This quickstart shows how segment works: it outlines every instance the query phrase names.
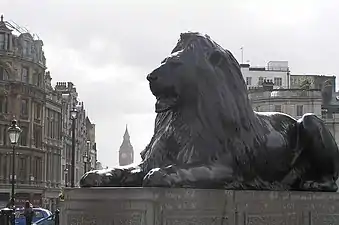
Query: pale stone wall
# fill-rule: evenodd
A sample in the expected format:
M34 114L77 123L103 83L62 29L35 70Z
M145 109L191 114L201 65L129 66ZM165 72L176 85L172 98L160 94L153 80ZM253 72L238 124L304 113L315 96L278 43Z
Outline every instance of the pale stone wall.
M241 191L219 190L177 189L155 188L82 188L78 189L65 189L65 200L62 204L61 211L61 225L88 225L92 224L99 225L115 224L120 225L214 225L283 225L307 225L311 224L320 225L339 224L339 193L311 192L286 192L264 191Z

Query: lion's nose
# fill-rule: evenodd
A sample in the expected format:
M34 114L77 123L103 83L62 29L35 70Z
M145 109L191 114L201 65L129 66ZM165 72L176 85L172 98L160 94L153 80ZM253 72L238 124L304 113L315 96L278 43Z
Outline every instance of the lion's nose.
M151 73L147 75L147 79L149 82L157 80L157 76L155 75L153 74L155 73Z

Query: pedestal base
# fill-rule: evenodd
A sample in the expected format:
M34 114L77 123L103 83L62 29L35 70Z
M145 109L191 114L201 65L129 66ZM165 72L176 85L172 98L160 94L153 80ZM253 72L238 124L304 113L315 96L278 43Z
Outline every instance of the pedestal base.
M284 192L262 191L239 191L217 190L183 189L149 188L79 188L77 189L65 189L65 200L62 204L61 211L61 224L66 225L339 225L339 193L309 192Z

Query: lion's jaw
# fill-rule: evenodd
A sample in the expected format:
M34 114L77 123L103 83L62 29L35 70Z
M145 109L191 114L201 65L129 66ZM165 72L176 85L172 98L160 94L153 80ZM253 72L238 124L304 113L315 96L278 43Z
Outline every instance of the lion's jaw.
M150 87L152 94L156 97L155 110L156 113L160 113L165 112L172 109L177 105L178 101L178 95L174 87L160 87L152 82L150 82Z
M155 111L156 113L160 113L165 112L172 109L173 108L177 105L177 100L175 97L163 98L162 98L158 97L155 106Z

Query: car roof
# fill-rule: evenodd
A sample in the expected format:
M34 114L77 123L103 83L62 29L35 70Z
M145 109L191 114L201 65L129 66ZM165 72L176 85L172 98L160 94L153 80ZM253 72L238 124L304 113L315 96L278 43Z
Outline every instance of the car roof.
M47 209L42 208L38 207L33 207L33 209L32 207L33 211L42 211L47 213L48 214L52 214L50 213L52 212ZM22 207L20 208L16 208L16 210L23 210L26 208Z

